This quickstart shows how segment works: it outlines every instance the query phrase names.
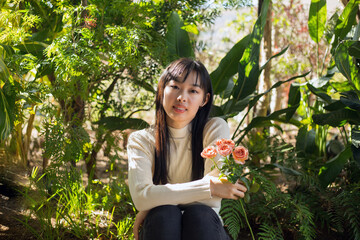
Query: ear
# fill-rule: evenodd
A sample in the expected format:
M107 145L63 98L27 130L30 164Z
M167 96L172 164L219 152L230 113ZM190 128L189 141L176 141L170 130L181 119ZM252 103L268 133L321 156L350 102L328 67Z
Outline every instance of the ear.
M204 100L201 106L199 107L201 107L205 106L208 102L210 98L210 93L207 93L204 98Z

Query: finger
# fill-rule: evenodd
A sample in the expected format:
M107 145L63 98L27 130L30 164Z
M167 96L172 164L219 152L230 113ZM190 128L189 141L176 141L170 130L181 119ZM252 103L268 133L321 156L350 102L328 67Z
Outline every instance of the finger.
M238 190L244 192L248 191L247 190L247 188L242 184L237 183L235 184Z
M240 197L235 194L233 194L230 198L231 199L236 200L240 199L238 198Z
M246 185L242 180L238 179L236 183L237 184L238 184L245 187L246 189Z
M234 197L235 195L236 199L242 198L246 195L245 194L243 191L236 189L233 194Z

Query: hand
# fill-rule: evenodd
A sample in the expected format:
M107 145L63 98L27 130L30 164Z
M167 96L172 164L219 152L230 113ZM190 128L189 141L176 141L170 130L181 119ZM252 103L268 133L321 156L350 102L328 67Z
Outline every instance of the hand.
M140 227L144 221L149 211L140 211L136 216L133 229L134 238L135 240L139 240L139 233Z
M245 191L246 193L247 189L244 185L239 182L237 182L233 184L228 181L223 179L221 180L215 179L217 180L211 179L210 180L210 188L211 194L212 196L216 196L221 198L232 199L236 200L245 196Z

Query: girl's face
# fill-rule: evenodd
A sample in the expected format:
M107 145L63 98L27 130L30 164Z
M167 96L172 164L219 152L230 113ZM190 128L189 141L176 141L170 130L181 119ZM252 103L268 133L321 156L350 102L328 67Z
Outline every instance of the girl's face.
M167 123L170 127L177 128L183 128L192 121L200 107L204 106L207 102L209 98L210 93L205 94L204 90L199 86L199 79L197 82L197 75L195 71L192 71L184 82L175 80L171 80L166 83L164 90L163 103L163 107L167 115L166 118Z

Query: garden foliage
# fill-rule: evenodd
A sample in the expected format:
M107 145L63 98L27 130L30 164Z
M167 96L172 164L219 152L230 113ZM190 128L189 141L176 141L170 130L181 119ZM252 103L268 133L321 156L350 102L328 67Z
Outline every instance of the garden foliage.
M136 115L152 108L157 77L161 68L174 59L180 57L194 57L194 40L191 34L196 33L196 23L211 22L218 11L203 12L206 1L68 1L1 1L0 30L0 142L13 154L27 162L30 134L34 126L44 135L43 158L52 162L42 175L35 170L31 176L31 187L23 194L30 200L29 212L38 218L43 230L33 229L23 221L38 239L65 239L70 237L83 238L131 238L131 230L135 213L124 179L115 175L115 171L125 174L115 166L122 158L118 153L123 150L119 144L127 140L124 130L144 128L149 124ZM264 0L260 14L250 34L243 38L228 51L210 75L216 97L211 115L229 119L241 113L242 117L233 135L234 142L244 144L250 151L249 173L251 201L245 204L245 210L257 239L360 239L359 195L360 171L360 80L359 72L360 52L360 25L356 19L360 0L350 0L342 12L335 13L327 22L326 0L311 0L308 24L310 38L318 45L315 53L318 63L312 70L317 76L308 81L308 71L277 82L264 92L258 92L259 78L269 61L281 58L288 50L287 46L260 65L260 48L270 0ZM235 239L248 233L243 210L237 201L223 200L220 213L231 236ZM286 108L271 112L266 116L252 116L252 111L263 96L284 84L291 84ZM101 149L105 149L109 158L109 184L96 181L96 158ZM269 127L274 127L280 132L289 125L297 130L296 143L292 145L280 137L270 134ZM85 187L75 165L85 160L90 183ZM323 41L328 47L328 61L320 59L319 46ZM30 191L35 186L41 195L33 196ZM43 120L37 125L35 117ZM231 6L235 1L227 1Z

